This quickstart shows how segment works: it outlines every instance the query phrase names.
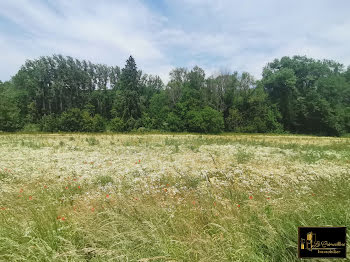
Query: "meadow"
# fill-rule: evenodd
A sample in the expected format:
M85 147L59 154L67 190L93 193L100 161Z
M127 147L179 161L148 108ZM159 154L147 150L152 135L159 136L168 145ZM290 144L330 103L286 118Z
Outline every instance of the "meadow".
M220 135L164 134L0 134L0 261L216 261L297 261L297 226L350 226L350 138L318 137L313 136L225 134Z

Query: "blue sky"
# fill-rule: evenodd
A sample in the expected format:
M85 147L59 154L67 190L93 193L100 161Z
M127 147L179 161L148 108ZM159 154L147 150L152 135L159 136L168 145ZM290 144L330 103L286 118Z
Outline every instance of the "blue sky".
M208 75L231 71L248 71L258 79L264 66L268 62L286 55L305 55L316 58L334 59L346 65L350 65L350 15L350 0L295 0L291 1L271 0L250 0L245 1L227 0L169 0L147 1L138 0L122 1L102 0L98 1L86 0L2 0L0 4L0 81L9 80L26 60L57 53L95 62L123 67L130 53L135 57L138 67L146 73L159 74L166 82L170 70L176 67L184 67L191 68L196 65L202 67Z

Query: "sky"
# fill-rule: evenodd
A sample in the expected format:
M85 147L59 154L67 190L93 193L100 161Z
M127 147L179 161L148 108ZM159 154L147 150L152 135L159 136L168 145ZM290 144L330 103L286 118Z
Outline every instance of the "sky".
M205 70L208 76L221 72L246 71L250 73L257 79L261 78L262 69L267 63L283 56L304 55L318 59L331 59L342 63L346 66L350 65L350 0L344 0L229 0L73 0L0 0L0 80L7 81L17 72L27 59L35 59L45 55L60 54L97 63L123 67L129 55L134 56L139 69L148 74L158 75L166 82L169 78L169 72L176 67L185 67L190 69L197 65Z

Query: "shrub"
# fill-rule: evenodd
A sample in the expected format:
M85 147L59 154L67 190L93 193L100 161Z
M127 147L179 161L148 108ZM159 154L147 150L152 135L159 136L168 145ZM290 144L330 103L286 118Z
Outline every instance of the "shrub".
M224 122L222 114L216 110L209 107L206 107L200 111L194 111L192 110L188 112L186 116L187 118L187 122L188 130L192 132L218 133L222 131L224 127Z
M95 131L95 129L94 122L92 117L90 115L88 111L81 111L80 113L82 118L81 125L81 127L77 130L74 131L93 132Z
M209 107L205 107L201 112L201 114L203 121L202 126L202 130L206 133L220 133L224 128L224 120L222 114L216 110Z
M202 116L199 111L191 110L186 115L187 125L188 131L195 132L201 132L203 129L203 125L202 127L203 121Z
M22 131L27 132L39 132L41 130L40 125L31 123L26 124L23 128Z
M70 132L79 131L85 131L90 128L89 123L85 123L85 128L84 125L84 116L86 119L86 113L83 117L82 111L78 108L74 108L62 113L59 119L60 129L62 131Z
M6 131L10 132L18 130L21 126L20 121L20 111L18 107L14 104L9 101L6 100L5 101L6 97L0 99L0 131Z
M147 113L143 113L141 118L142 126L138 128L140 128L143 127L147 129L152 129L154 125L153 122L153 121Z
M112 119L109 124L109 129L114 132L123 132L125 129L125 125L122 119L118 117L116 117Z
M93 131L96 132L104 132L106 128L106 124L105 121L101 115L97 114L93 117L92 121L93 123Z
M238 131L238 130L243 124L243 117L241 113L240 113L238 109L229 109L229 113L225 120L226 128L229 131Z
M167 115L165 126L165 129L168 131L172 131L176 132L183 131L184 127L183 122L180 117L178 117L175 113L171 112Z
M145 127L140 127L137 129L137 133L145 133L150 131L151 130Z
M127 119L124 126L125 130L125 131L129 131L133 130L136 126L136 120L132 117L128 119Z
M62 113L59 119L59 123L60 125L59 129L62 131L71 132L77 131L88 132L103 132L105 129L105 122L103 118L97 113L93 118L88 111L78 109L74 108Z
M59 128L58 119L54 116L56 115L51 114L49 115L45 115L41 118L40 125L40 129L45 132L57 132Z
M255 111L251 109L250 111L241 111L238 109L230 109L229 114L225 120L226 128L229 131L255 133L253 132L262 133L270 132L277 133L283 133L283 128L281 124L278 120L280 119L280 114L277 109L273 106L263 106ZM248 107L252 109L252 106Z

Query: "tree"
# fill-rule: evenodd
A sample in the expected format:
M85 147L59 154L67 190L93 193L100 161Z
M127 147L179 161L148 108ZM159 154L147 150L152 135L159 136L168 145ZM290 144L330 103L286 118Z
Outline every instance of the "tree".
M225 124L228 131L243 132L282 132L283 128L279 121L281 116L277 108L268 101L268 96L259 82L257 87L253 89L241 90L237 91L233 106L225 120Z
M10 82L6 82L4 83L0 83L0 131L3 131L12 132L17 130L23 126L23 124L21 124L20 111L19 106L18 108L16 98L16 94L14 91Z
M224 127L224 120L222 114L216 110L206 106L201 111L201 113L203 121L202 127L202 131L206 133L219 133L223 131Z
M15 131L25 127L36 127L40 124L41 130L51 132L62 131L103 132L107 124L112 131L127 131L139 129L156 129L170 131L184 131L214 133L222 131L247 132L284 132L335 135L350 133L350 66L345 71L343 65L331 60L317 60L303 56L285 57L273 60L264 67L262 80L256 81L250 73L226 72L207 78L204 70L197 66L189 70L185 68L176 68L169 73L170 80L165 86L158 76L144 74L137 67L134 59L131 55L123 68L97 64L60 55L54 55L26 61L10 82L0 83L0 129L6 131Z
M110 127L109 127L111 131L116 132L121 132L125 131L125 124L121 118L115 117L117 118L113 118L110 122Z
M149 110L149 114L152 120L152 128L157 129L163 129L164 127L164 123L170 110L169 105L168 107L169 102L169 98L166 93L167 92L163 91L158 94L154 94L150 100Z
M282 122L285 129L290 130L295 130L296 122L296 98L298 95L298 91L296 85L297 79L293 70L288 68L284 68L273 74L269 74L269 71L264 73L269 76L263 79L264 86L269 95L271 99L272 103L276 103L278 108L282 115Z
M141 106L140 97L141 93L140 86L140 76L137 70L136 64L134 59L131 55L126 62L125 66L122 70L120 81L120 85L119 102L118 100L119 105L118 108L119 114L124 121L129 123L140 118L141 116Z
M282 115L282 122L285 129L292 132L334 135L339 135L344 132L346 132L345 115L349 106L349 101L345 98L349 96L349 87L346 81L347 74L343 69L343 65L330 60L315 60L310 58L298 56L294 56L293 58L285 57L275 60L264 68L262 83L269 95L270 100L277 105Z
M83 115L80 109L76 108L72 108L62 113L59 119L59 124L61 132L62 131L68 132L81 131L86 130L88 125L89 125Z
M222 114L216 110L209 107L204 107L201 111L196 111L192 110L187 113L187 123L188 131L195 132L214 133L218 133L222 131L223 131L224 125L224 120Z

